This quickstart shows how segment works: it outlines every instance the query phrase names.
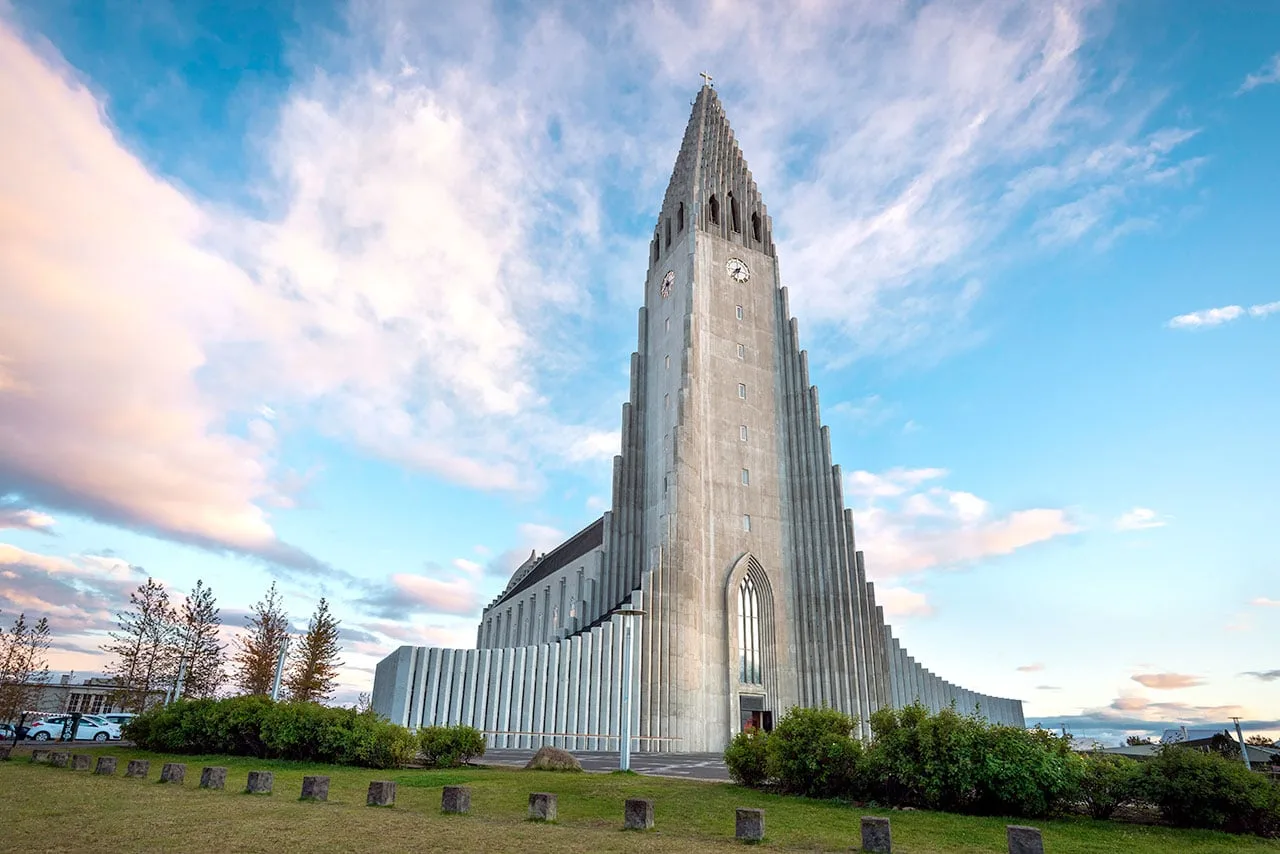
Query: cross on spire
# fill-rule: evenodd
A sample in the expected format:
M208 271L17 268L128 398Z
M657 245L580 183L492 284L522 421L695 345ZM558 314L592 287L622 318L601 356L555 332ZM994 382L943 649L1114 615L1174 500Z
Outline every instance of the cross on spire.
M704 80L704 86L713 86L713 80L712 76L708 73L704 71L699 74Z

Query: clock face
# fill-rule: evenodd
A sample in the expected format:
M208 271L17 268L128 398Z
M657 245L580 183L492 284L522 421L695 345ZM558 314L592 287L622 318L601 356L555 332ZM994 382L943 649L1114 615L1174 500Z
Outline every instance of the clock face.
M736 258L730 258L726 265L726 269L731 278L740 283L744 283L749 280L750 273L746 263L740 259Z
M664 277L660 289L660 294L663 299L669 297L672 285L674 281L675 277L674 271L668 271Z

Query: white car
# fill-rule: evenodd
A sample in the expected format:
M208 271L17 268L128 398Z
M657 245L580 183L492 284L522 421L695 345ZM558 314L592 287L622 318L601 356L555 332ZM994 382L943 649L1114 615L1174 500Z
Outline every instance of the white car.
M130 722L137 717L137 713L109 713L96 716L103 718L109 723L121 728L126 724Z
M119 727L98 716L92 715L82 715L74 737L78 740L90 739L101 742L121 739L121 732ZM27 738L42 741L60 738L64 728L71 720L70 715L60 715L45 719L30 728Z

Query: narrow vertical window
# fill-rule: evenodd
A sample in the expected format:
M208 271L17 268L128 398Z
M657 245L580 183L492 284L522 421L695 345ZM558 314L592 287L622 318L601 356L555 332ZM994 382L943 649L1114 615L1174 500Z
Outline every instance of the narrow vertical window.
M762 241L761 219L758 212L753 212L751 218L753 239L758 243Z
M669 370L670 366L670 358L667 354L664 358L664 367Z
M672 237L671 221L669 217L665 221L665 248L669 249L671 245Z
M740 425L740 440L744 442L748 440L748 429L746 425Z
M712 194L709 199L708 204L708 213L711 224L715 225L719 225L720 220L719 215L719 203L716 196Z
M739 305L736 308L736 317L739 321L744 319L744 313L743 306Z
M670 397L669 393L664 395L664 409L669 408L670 401Z
M741 470L741 483L745 486L750 484L750 479L749 470L745 468Z
M762 684L760 660L760 627L759 600L751 579L747 576L740 586L740 616L739 635L740 681L747 684Z
M664 331L669 333L670 327L670 319L665 317L664 322Z
M741 399L746 399L747 395L746 384L738 383L738 397Z
M744 514L742 518L743 530L748 533L751 529L751 519L750 515Z
M737 346L738 359L745 359L745 345L740 343Z
M661 246L661 242L660 244L658 229L655 227L653 242L653 261L656 262L660 259Z
M677 210L677 233L683 232L685 225L685 214L683 202L680 202Z
M737 202L732 192L728 194L729 211L732 230L737 233L741 233L741 227L739 215L739 210Z

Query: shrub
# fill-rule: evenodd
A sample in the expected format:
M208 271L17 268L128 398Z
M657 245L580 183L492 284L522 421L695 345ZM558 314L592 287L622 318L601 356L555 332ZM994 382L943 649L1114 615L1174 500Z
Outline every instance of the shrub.
M862 744L853 738L854 720L847 715L829 708L809 709L795 707L788 712L766 740L767 776L776 780L782 791L814 797L829 797L852 794L856 791L862 756Z
M452 727L434 726L423 728L418 735L418 745L427 767L457 767L467 763L472 759L484 755L485 745L483 734L473 727L461 725Z
M1140 794L1138 788L1140 770L1137 762L1127 757L1094 752L1083 757L1079 785L1081 797L1093 817L1097 819L1108 819L1119 806L1136 800Z
M1040 728L1030 729L999 725L987 728L984 743L980 746L981 760L975 782L977 795L970 811L983 814L1041 817L1060 810L1078 798L1082 759L1071 750L1070 739Z
M768 748L769 734L759 728L737 733L724 753L724 759L732 779L740 785L756 788L763 786L768 781Z
M898 710L883 708L872 715L870 723L876 740L867 750L864 765L870 796L887 803L954 811L1035 817L1046 815L1076 795L1080 762L1071 752L1068 740L1044 731L991 725L975 714L961 716L949 708L933 714L917 703Z
M1161 749L1157 756L1142 765L1141 788L1146 798L1159 808L1164 819L1174 825L1271 836L1280 835L1280 788L1260 775L1248 770L1239 761L1185 747L1171 745Z
M130 721L123 734L144 749L175 753L224 754L326 762L384 768L406 764L416 753L417 741L407 729L392 724L372 712L328 707L313 703L275 703L263 696L246 696L215 700L177 701L165 707L153 709Z

